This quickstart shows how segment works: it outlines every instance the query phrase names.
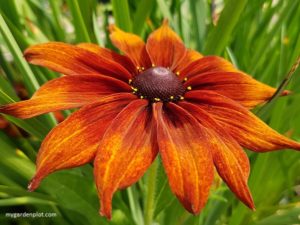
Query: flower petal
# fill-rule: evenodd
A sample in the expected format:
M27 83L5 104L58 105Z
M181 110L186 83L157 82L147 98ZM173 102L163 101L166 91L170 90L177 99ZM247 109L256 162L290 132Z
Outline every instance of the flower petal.
M31 99L2 106L0 106L0 113L8 114L20 118L30 118L44 113L67 109L78 107L98 101L105 95L120 92L130 92L130 86L124 82L107 76L95 75L78 75L76 76L65 76L51 80L45 84L35 93Z
M111 76L122 80L127 81L131 78L131 74L122 66L118 63L108 59L98 54L86 50L82 48L67 44L58 42L48 42L50 43L39 44L32 46L25 50L24 55L27 61L33 64L46 67L57 72L67 75L71 75L98 74Z
M36 173L28 187L31 192L38 187L42 179L51 173L58 170L75 167L88 163L94 158L98 145L104 133L111 122L124 107L136 97L130 94L121 93L102 97L99 102L88 105L75 112L51 131L44 140L38 153L37 160L37 169Z
M164 21L161 27L150 34L147 41L146 47L152 63L156 66L168 67L172 70L174 70L184 58L186 54L186 49L181 39L169 26L167 21Z
M250 150L261 152L271 151L279 149L289 148L293 149L300 150L300 144L280 134L271 128L248 110L236 102L228 98L213 91L205 90L199 90L197 91L190 91L185 94L185 99L195 104L205 110L217 120L240 145Z
M182 71L188 66L195 61L201 58L203 58L203 55L200 53L196 51L191 49L187 49L186 55L182 61L177 65L176 69L174 69L174 72L178 72L180 73Z
M237 72L238 70L228 61L220 57L216 56L206 56L204 57L199 59L193 62L186 67L181 71L180 72L180 77L181 79L186 78L192 78L192 77L203 73L212 72Z
M156 142L155 127L153 126L151 110L148 106L148 102L145 100L136 100L127 106L115 119L107 130L99 147L96 158L94 162L94 170L96 183L101 204L101 208L100 213L108 218L111 218L111 203L114 192L121 188L124 188L136 182L145 172L155 158L158 151Z
M132 60L133 64L137 67L142 67L147 68L151 66L151 62L148 55L144 41L138 36L134 34L128 33L123 31L116 26L114 25L110 25L109 28L110 34L110 38L113 44Z
M250 76L246 74L239 72L214 72L210 73L204 73L193 77L184 83L185 87L190 86L195 90L212 90L220 94L239 102L239 103L248 108L252 108L270 99L275 93L276 89L262 83L254 79Z
M204 206L207 200L209 194L209 190L213 180L213 166L212 157L210 151L210 141L208 133L204 127L199 124L195 118L174 103L170 103L163 109L162 103L153 104L154 115L157 125L157 133L159 149L164 167L166 171L171 189L186 209L193 214L197 214Z
M116 62L120 64L125 68L131 73L133 74L137 73L136 67L135 66L132 62L127 56L121 55L107 48L103 48L98 45L90 43L81 43L77 45L79 47L92 52L100 56Z
M205 127L212 133L211 142L215 145L210 149L212 153L213 160L219 174L222 178L241 201L245 203L249 207L253 209L254 205L252 197L247 184L248 179L250 170L250 166L248 158L246 154L238 143L229 135L225 129L221 126L206 112L202 109L193 104L185 102L180 102L179 105L189 112Z

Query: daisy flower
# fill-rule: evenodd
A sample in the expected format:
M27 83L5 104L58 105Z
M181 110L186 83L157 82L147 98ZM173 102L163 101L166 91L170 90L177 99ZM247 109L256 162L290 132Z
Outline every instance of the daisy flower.
M108 218L111 217L113 194L119 189L126 188L139 180L159 154L172 191L187 210L194 214L199 213L206 203L213 180L215 167L219 175L240 200L253 210L254 204L247 183L250 170L249 161L243 148L258 152L264 152L287 148L299 150L300 144L276 132L253 114L250 109L270 99L277 90L257 81L250 76L237 69L229 62L217 56L204 56L193 50L187 49L181 39L168 25L165 21L160 28L151 33L146 43L138 36L123 31L112 24L109 29L111 41L124 55L86 42L75 46L63 43L53 42L31 46L24 53L27 62L54 70L64 75L46 83L28 100L1 106L0 112L24 119L55 111L76 108L80 108L50 132L42 143L36 160L37 170L29 186L29 190L33 191L38 187L42 179L54 171L81 166L94 161L94 175L101 206L100 213Z

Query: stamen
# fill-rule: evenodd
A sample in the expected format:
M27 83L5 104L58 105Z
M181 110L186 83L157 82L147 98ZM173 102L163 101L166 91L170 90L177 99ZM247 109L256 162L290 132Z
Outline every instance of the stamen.
M131 89L134 91L138 91L138 89L132 86L131 85Z
M170 96L170 100L174 100L174 96Z
M159 102L160 100L160 98L154 98L154 101Z
M178 71L175 73L178 77L180 74L180 72Z
M182 96L180 96L180 100L184 100L184 97Z
M143 71L144 69L144 67L136 66L138 67L136 67L139 73Z
M189 79L186 77L182 80L185 82Z
M132 79L129 79L128 83L131 84L132 83Z
M189 86L185 89L190 90L192 90L192 88L193 87Z

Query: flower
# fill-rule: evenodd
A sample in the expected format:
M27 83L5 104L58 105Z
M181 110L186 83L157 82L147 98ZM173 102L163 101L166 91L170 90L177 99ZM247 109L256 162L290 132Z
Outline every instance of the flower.
M247 183L250 169L248 159L242 147L259 152L265 152L285 148L300 150L300 144L274 131L252 113L250 109L270 99L275 92L274 88L259 82L237 69L229 62L217 56L203 56L197 52L186 48L177 34L164 22L161 27L149 35L146 45L140 37L123 31L113 25L109 26L111 42L125 54L121 55L93 44L84 43L76 46L63 43L52 42L33 46L25 50L25 57L30 63L46 67L65 75L50 81L45 84L28 100L1 106L0 112L25 119L49 112L74 108L80 108L51 131L43 141L37 157L37 170L29 186L31 191L37 188L43 178L55 171L79 166L94 161L94 174L101 205L100 213L110 219L113 194L118 190L129 186L138 181L159 153L172 191L187 210L194 214L199 213L206 203L213 178L215 166L219 175L240 200L251 208L255 208Z

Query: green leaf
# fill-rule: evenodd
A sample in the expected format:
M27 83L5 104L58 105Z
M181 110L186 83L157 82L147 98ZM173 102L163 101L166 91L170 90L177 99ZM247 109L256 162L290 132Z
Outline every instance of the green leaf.
M141 35L142 32L144 27L145 27L146 20L150 14L155 4L155 0L143 0L145 1L140 1L137 7L137 9L134 16L133 25L133 32L139 35Z
M37 205L42 204L49 205L53 205L54 203L52 201L35 198L34 197L22 196L24 197L19 197L3 199L0 199L0 206L10 206L25 205L32 204Z
M279 210L274 214L261 220L257 222L253 223L253 225L290 225L299 224L300 219L299 217L300 211L300 207L296 207L286 210Z
M206 32L207 4L204 0L190 0L189 2L191 14L192 14L192 25L193 29L191 29L191 32L193 32L195 41L196 43L196 48L198 51L202 51L204 38Z
M157 3L159 7L159 10L162 14L164 18L170 20L168 21L173 22L172 17L172 15L168 5L167 6L167 2L163 0L157 0Z
M116 25L125 31L130 32L132 31L132 25L130 16L130 12L128 2L127 0L112 0L113 13L116 23Z
M29 66L26 62L23 57L23 55L15 40L6 23L1 14L0 16L0 31L4 38L13 56L16 63L23 75L24 81L26 86L32 95L39 87L39 85L31 70Z
M227 0L225 6L219 18L217 26L212 29L208 36L204 51L205 54L213 54L220 55L228 44L230 40L233 30L238 22L239 22L240 15L241 15L248 1L249 0Z
M52 11L52 15L53 15L52 19L55 26L54 26L56 30L55 34L58 36L58 40L63 41L65 40L65 32L64 30L61 22L62 20L61 16L62 16L60 11L61 1L57 0L51 0L49 1Z
M77 42L91 42L91 39L86 25L83 16L82 9L80 8L80 4L78 0L67 0L68 5L72 14L73 22L76 34L76 38ZM83 6L86 7L87 7L87 5Z

